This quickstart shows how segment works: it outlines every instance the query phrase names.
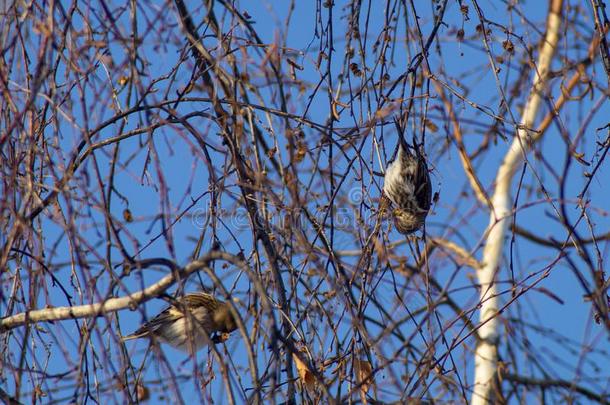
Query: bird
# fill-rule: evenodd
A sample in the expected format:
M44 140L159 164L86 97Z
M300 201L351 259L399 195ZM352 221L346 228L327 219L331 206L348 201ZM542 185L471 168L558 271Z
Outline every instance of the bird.
M383 192L392 203L394 208L392 212L396 229L402 234L408 235L418 230L424 225L425 219L430 209L432 197L432 187L426 161L419 148L408 146L401 133L396 157L387 167L384 178Z
M144 324L133 333L123 337L123 341L146 337L158 339L178 349L185 351L198 350L206 346L211 342L216 343L225 341L220 337L237 329L237 324L228 304L205 292L188 293L178 298L170 305L152 319Z

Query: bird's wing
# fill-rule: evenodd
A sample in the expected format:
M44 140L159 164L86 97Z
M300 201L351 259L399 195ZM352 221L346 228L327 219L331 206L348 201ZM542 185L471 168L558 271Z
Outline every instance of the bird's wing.
M415 177L416 175L415 184L419 185L415 191L418 207L426 211L430 210L432 195L432 187L430 177L425 159L423 156L418 156L418 163L416 172Z
M211 334L219 329L219 325L216 324L213 318L212 313L209 308L205 307L198 307L190 311L188 316L191 322L199 328L203 328L208 334Z
M179 303L183 304L189 310L200 307L206 308L210 311L214 310L222 303L210 294L201 292L198 293L194 293L188 294L179 299Z
M216 326L208 314L216 309L222 303L211 295L206 293L201 292L199 293L191 293L177 299L175 304L166 308L154 318L144 324L133 333L122 338L124 340L134 339L148 336L155 335L159 328L175 322L180 319L184 318L184 310L189 311L194 317L198 325L209 331L213 331Z
M174 322L183 317L183 313L179 310L173 306L169 306L151 320L145 323L133 333L129 335L123 337L122 340L127 340L145 337L147 336L154 335L157 330L162 326Z

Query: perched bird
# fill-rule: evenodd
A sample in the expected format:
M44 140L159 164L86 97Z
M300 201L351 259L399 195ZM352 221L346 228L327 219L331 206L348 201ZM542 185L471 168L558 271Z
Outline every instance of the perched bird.
M221 341L219 334L227 334L235 330L237 326L229 305L204 292L199 292L185 295L176 299L174 303L165 309L151 320L145 323L133 333L123 337L123 341L133 339L147 337L153 337L169 344L174 347L185 351L198 350L207 345L210 341L217 343ZM217 334L212 339L211 334Z
M401 136L396 157L388 166L385 174L383 190L385 194L394 205L393 213L395 226L398 231L405 235L415 232L423 225L431 205L432 186L425 159L417 148L410 148Z

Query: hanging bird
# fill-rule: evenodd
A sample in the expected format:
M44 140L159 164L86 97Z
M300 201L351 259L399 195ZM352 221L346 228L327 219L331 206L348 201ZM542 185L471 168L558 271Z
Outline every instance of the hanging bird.
M388 165L385 175L383 190L385 194L394 205L393 213L395 226L398 231L405 235L415 232L422 227L431 205L432 186L425 158L417 148L408 146L401 133L396 159Z
M207 345L210 341L217 343L221 341L218 335L210 339L211 334L227 334L235 330L237 326L229 305L222 301L218 300L208 293L200 292L185 295L176 299L176 302L165 309L151 320L145 323L133 333L121 339L125 340L147 337L154 337L181 350L188 351L192 349L196 351Z

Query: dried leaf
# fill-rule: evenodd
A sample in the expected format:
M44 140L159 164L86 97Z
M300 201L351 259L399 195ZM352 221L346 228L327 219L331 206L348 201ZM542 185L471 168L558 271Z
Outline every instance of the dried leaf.
M269 158L273 158L273 157L277 152L277 147L272 147L267 151L267 155Z
M307 391L312 392L315 388L315 378L313 374L307 365L298 357L296 353L293 353L292 355L297 369L302 386L304 386Z
M363 398L363 402L366 402L365 396L373 382L372 374L372 366L368 361L364 360L354 359L353 362L353 366L356 377L356 382L361 385L361 395Z
M142 383L138 383L136 389L136 395L138 402L142 402L148 400L150 397L150 392L148 388L143 384Z
M322 293L323 296L327 299L331 299L335 297L336 295L336 290L330 290Z
M461 5L460 8L460 10L466 20L469 20L468 14L469 12L469 6L467 5Z
M380 262L384 262L387 260L386 253L386 248L384 243L378 238L377 238L373 241L374 245L374 249L377 255Z
M463 29L459 29L456 34L456 37L459 42L463 41L465 34L464 30Z
M128 209L124 209L123 213L123 217L125 221L129 223L133 222L133 216L130 210Z
M376 119L381 120L387 117L392 114L396 107L394 104L390 104L376 111L375 115Z
M433 122L427 119L424 120L424 125L432 132L434 133L438 131L438 126Z
M41 398L42 397L46 397L47 395L42 389L40 385L36 385L34 389L35 393L35 397Z
M295 154L294 155L294 161L297 163L302 162L305 157L307 150L306 146L303 142L298 142L297 145L297 149Z

